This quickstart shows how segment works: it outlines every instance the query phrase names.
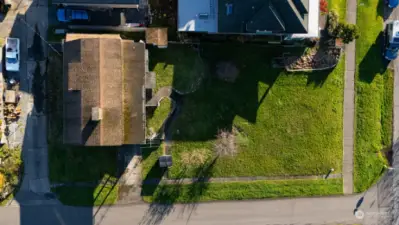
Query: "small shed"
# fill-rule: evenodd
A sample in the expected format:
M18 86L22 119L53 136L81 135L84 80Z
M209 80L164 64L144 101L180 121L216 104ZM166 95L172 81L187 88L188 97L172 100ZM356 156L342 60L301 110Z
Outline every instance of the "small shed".
M172 156L170 155L163 155L159 157L159 166L162 168L167 168L172 166Z

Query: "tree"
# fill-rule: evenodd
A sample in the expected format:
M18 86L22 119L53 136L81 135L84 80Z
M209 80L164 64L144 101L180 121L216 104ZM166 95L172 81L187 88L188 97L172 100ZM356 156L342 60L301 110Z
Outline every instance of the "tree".
M338 18L338 14L334 11L333 10L329 12L327 18L327 29L328 33L330 36L335 37L339 34L339 30L337 30L339 26Z
M339 26L341 27L340 30L338 37L342 39L342 40L345 44L349 43L358 38L359 38L360 34L358 27L354 24L340 23Z
M328 13L328 4L327 0L321 0L320 3L320 11L324 14Z
M339 22L338 19L338 14L334 11L330 11L328 15L327 26L327 30L329 35L335 38L339 38L342 39L343 43L347 44L347 43L351 42L356 39L359 38L360 34L358 27L354 24L349 24L345 22Z

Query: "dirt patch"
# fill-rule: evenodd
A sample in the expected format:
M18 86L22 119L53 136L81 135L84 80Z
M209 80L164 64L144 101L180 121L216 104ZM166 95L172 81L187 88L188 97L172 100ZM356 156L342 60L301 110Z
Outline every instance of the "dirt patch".
M181 154L181 160L183 163L184 164L188 166L195 166L204 165L210 157L209 151L206 149L196 149L194 150L189 152L185 152Z
M237 147L236 136L234 131L220 130L217 135L217 139L214 145L214 149L217 155L222 156L233 156L237 154Z

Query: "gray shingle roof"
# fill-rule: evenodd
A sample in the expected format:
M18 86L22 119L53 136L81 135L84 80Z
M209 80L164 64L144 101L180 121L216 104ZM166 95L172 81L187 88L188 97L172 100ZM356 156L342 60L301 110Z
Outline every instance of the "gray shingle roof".
M219 0L219 32L226 33L254 33L258 31L266 31L274 33L307 33L308 27L308 22L307 17L309 5L309 0L248 0L244 1L240 0ZM224 11L226 7L227 2L233 5L233 13L230 15L226 15Z
M145 71L145 43L136 43L132 41L124 41L117 35L98 35L68 34L64 46L64 139L64 143L91 146L116 146L126 144L136 144L143 143L145 138L144 134L143 101L143 91ZM100 121L92 121L92 110L95 106L101 108L103 117Z

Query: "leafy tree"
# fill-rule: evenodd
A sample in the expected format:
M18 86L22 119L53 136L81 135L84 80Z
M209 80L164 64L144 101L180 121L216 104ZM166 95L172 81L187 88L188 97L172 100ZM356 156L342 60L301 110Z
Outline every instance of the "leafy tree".
M338 37L341 38L344 43L349 43L358 38L359 38L360 34L358 27L354 24L341 23L340 25L341 27Z
M333 10L329 12L327 18L327 30L329 35L333 37L336 37L338 35L339 31L337 29L339 25L338 18L338 14L334 11Z
M343 42L347 44L347 43L351 42L356 39L359 38L360 34L358 27L354 24L349 24L345 22L339 22L338 19L338 14L334 11L330 11L328 15L327 26L327 30L329 35L335 38L341 38Z
M328 4L327 0L321 0L320 3L320 11L324 14L328 13Z

